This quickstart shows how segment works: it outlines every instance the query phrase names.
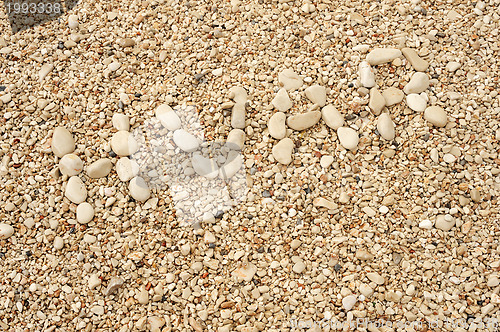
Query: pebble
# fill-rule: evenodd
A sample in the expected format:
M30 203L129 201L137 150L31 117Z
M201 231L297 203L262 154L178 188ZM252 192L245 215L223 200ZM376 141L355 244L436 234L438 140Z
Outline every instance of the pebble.
M181 128L181 121L178 115L177 114L170 106L166 104L162 104L156 108L155 113L156 118L161 122L162 126L169 130L174 131Z
M397 104L399 104L404 98L404 93L399 89L392 87L388 88L382 92L382 96L384 97L386 106L391 106Z
M250 263L246 263L244 262L240 267L236 269L233 273L237 278L243 281L250 282L253 278L257 271L257 267L254 264Z
M357 297L354 295L348 295L342 299L342 305L345 311L349 311L353 308L357 301Z
M130 180L129 187L130 195L136 200L142 202L146 201L150 196L150 190L147 184L143 178L137 176Z
M0 240L2 240L6 239L10 237L14 234L14 229L11 225L3 223L0 223Z
M318 197L313 200L313 206L326 208L330 210L337 208L337 205L332 201L322 197Z
M129 119L127 115L122 114L118 113L115 113L112 118L112 123L113 127L119 131L129 131L130 127Z
M87 191L85 186L81 179L77 176L73 176L71 177L70 177L67 183L65 191L65 197L66 197L72 202L76 204L79 204L85 201L87 197Z
M61 127L54 128L54 130L51 142L51 148L54 154L58 157L62 157L67 154L72 153L75 149L75 142L73 137L71 133L65 128Z
M343 115L332 105L326 105L326 106L322 108L321 113L323 121L327 124L327 126L335 130L339 129L338 128L343 126L345 122L344 119Z
M425 120L426 120L435 126L440 127L445 127L447 123L447 116L446 111L442 108L438 106L431 106L426 108L424 112L424 116Z
M435 224L435 228L440 229L444 231L448 231L452 229L456 222L455 218L450 215L438 215L436 218Z
M64 241L61 237L57 236L56 235L53 241L53 245L56 250L61 250L64 246Z
M240 170L243 165L243 158L241 154L239 152L235 151L230 151L228 154L226 161L220 168L219 170L219 174L220 178L226 180L231 178Z
M446 70L450 72L454 72L460 68L461 64L458 62L452 61L446 64Z
M359 66L359 72L360 82L363 87L367 88L371 88L375 86L376 84L375 75L370 65L367 61L362 61Z
M395 126L389 114L387 113L383 113L378 117L377 124L377 129L380 134L384 139L389 140L393 140L395 137Z
M88 281L88 285L89 289L93 290L94 289L101 285L101 280L97 274L92 274L89 279Z
M271 103L278 111L285 112L290 109L293 105L285 88L281 88L278 92L274 98Z
M214 69L212 72L212 76L213 75L217 77L222 76L223 72L223 68L216 68L218 69Z
M117 43L121 48L131 47L135 46L136 43L135 43L134 39L130 38L122 38L117 41Z
M301 131L309 128L317 124L321 118L322 114L320 111L308 111L310 112L295 115L291 116L287 119L287 125L291 128L295 130Z
M481 196L479 190L475 189L472 189L470 192L471 199L475 202L476 202L476 203L481 201Z
M303 82L299 75L292 70L290 69L284 69L278 76L278 80L283 86L287 91L291 91L299 89L303 84Z
M432 229L433 225L432 221L428 219L424 219L426 220L422 220L419 224L419 227L425 229Z
M306 268L306 267L305 263L301 260L297 262L296 262L293 267L292 269L294 273L301 274Z
M234 129L229 132L226 142L227 147L234 150L242 150L244 146L246 135L244 131L240 129Z
M132 159L132 160L127 157L121 157L116 164L116 171L119 178L122 182L127 182L139 174L140 169L136 161Z
M402 48L402 53L410 63L415 70L419 72L424 72L428 69L429 65L429 62L421 58L414 49L408 48Z
M126 131L119 131L114 133L111 139L111 149L119 156L128 156L134 154L139 148L138 144L130 132Z
M375 48L375 49L368 53L366 57L366 61L371 65L378 65L393 61L395 59L401 57L402 53L400 50L391 48Z
M199 175L205 177L209 179L213 179L217 177L219 173L219 168L216 161L210 158L206 158L198 154L194 154L191 159L192 166L195 172Z
M87 166L86 170L89 177L94 178L101 178L107 176L110 172L112 168L112 163L110 159L106 158L102 158Z
M326 168L327 168L332 165L334 161L334 157L330 155L325 155L321 157L320 162L321 167Z
M48 74L53 70L54 66L53 64L43 64L39 72L39 80L40 82L44 81Z
M449 153L446 154L444 154L443 159L446 163L450 164L455 162L457 159L458 158L453 155Z
M375 115L379 115L384 108L385 106L386 101L384 97L377 88L372 88L370 91L370 96L368 105L369 107Z
M420 93L426 90L429 86L430 81L428 75L424 73L420 72L415 72L412 76L409 83L403 89L406 94L409 94Z
M199 147L200 143L198 139L193 135L183 129L178 129L174 132L173 137L174 143L182 150L185 152L192 152L196 151Z
M308 99L312 102L322 107L326 104L326 90L324 86L316 85L314 85L309 87L305 90L305 94Z
M71 29L77 29L79 25L78 18L78 16L76 15L69 15L68 20L68 27Z
M341 127L337 129L337 134L339 138L341 144L345 149L350 150L354 150L356 149L359 142L359 139L358 134L354 129L347 127Z
M150 332L161 332L161 328L165 325L165 319L157 316L152 316L147 318L147 320L150 326Z
M240 129L244 129L245 127L246 108L245 103L237 103L233 106L232 110L231 119L231 126L234 128Z
M149 303L149 295L147 290L143 287L142 286L138 294L137 295L137 299L138 303L145 305Z
M379 285L383 285L385 282L385 278L381 276L378 273L374 272L370 272L372 273L367 273L367 275L368 279L375 283Z
M268 129L270 136L274 138L275 139L279 140L283 139L286 135L286 117L285 113L281 112L277 112L273 114L269 120L268 125Z
M123 286L124 282L124 281L122 278L118 277L112 277L109 282L108 285L108 286L104 292L104 296L108 296L116 292L119 288Z
M82 160L76 155L71 153L63 156L59 162L59 169L62 175L73 176L78 174L82 171L83 167L83 164Z
M94 209L91 204L87 203L88 202L83 202L77 206L76 213L76 217L77 221L81 224L86 224L90 222L93 219L94 215Z
M111 63L108 66L108 70L112 72L114 72L118 70L121 66L121 64L119 62L115 61Z
M347 192L343 191L339 194L339 203L344 204L345 204L349 203L350 199L350 198Z
M282 164L287 165L291 163L292 159L292 153L294 146L294 145L293 141L289 138L285 138L281 140L273 147L272 152L272 154L275 160Z
M417 112L424 112L427 106L427 102L425 98L424 98L419 94L408 94L406 98L406 103L409 108Z

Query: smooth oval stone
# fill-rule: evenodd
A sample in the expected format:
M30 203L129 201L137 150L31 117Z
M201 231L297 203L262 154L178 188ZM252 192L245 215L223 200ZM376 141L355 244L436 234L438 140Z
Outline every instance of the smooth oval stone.
M72 135L66 128L62 127L58 127L54 129L51 144L51 148L54 154L58 157L62 157L67 154L72 153L75 149L75 143L74 139Z
M87 191L85 186L83 182L80 178L76 176L71 176L73 177L70 177L67 183L65 190L65 196L72 202L76 204L79 204L85 201L87 197Z
M113 127L119 131L129 131L130 128L129 117L126 115L118 113L115 113L112 118L112 121Z
M341 144L345 149L352 150L356 149L359 142L359 138L357 133L354 129L347 127L341 127L337 129L337 134L339 138L339 140Z
M282 164L287 165L291 163L292 159L292 153L294 146L294 145L293 141L289 138L285 138L281 140L273 147L272 152L273 156L275 160Z
M241 150L243 149L246 135L244 131L240 129L234 129L229 132L226 143L226 146L234 150Z
M439 215L436 218L435 225L434 223L435 228L440 229L444 231L448 231L452 229L456 222L455 218L451 216Z
M291 128L295 130L301 131L311 127L318 123L321 117L321 112L319 111L311 111L309 112L292 116L287 119L287 125Z
M342 114L332 105L326 105L326 106L322 108L321 113L323 121L331 128L335 130L336 130L344 125L344 118Z
M275 112L277 113L273 114L269 120L268 125L268 130L270 135L274 138L279 140L284 138L286 135L286 117L285 113L281 112Z
M42 66L39 72L39 79L41 83L53 69L54 67L54 65L53 64L49 64L47 63L43 65Z
M150 190L147 184L143 178L141 177L134 177L131 181L130 179L129 187L130 195L136 200L142 202L147 200L150 196Z
M140 170L138 165L136 161L132 160L127 157L121 157L116 164L116 171L119 178L122 182L126 182L138 175Z
M342 305L345 311L349 311L353 308L357 301L357 297L354 295L349 295L342 299Z
M427 101L419 94L408 94L406 98L406 102L408 107L413 110L417 112L424 112L427 106Z
M206 158L198 154L192 155L191 162L194 170L198 175L203 176L210 179L213 179L217 177L219 173L219 168L216 161L214 159Z
M404 98L404 93L399 89L393 87L389 87L391 88L388 88L382 92L382 96L384 97L386 106L391 106L400 103Z
M389 114L387 113L383 113L378 117L377 124L377 129L380 134L384 139L389 140L393 140L395 137L395 127L393 122Z
M283 86L287 91L299 89L303 84L303 82L299 75L292 70L290 69L284 69L278 76L278 80Z
M14 234L14 229L11 225L2 223L0 223L0 240L2 240L6 239L10 237Z
M128 156L133 154L139 149L139 145L134 138L130 132L126 131L119 131L114 133L111 139L111 147L114 152L119 156Z
M233 128L240 129L244 129L245 127L246 108L245 103L240 102L239 104L238 102L233 106L232 110L231 119L231 125Z
M446 66L446 70L450 72L454 72L459 69L461 65L460 64L459 62L451 61Z
M290 109L293 105L285 88L281 88L278 92L274 98L271 103L278 111L285 112Z
M410 63L415 70L421 72L422 72L426 71L429 65L428 61L425 60L421 58L420 57L414 49L408 48L402 48L402 53Z
M76 15L69 15L68 20L68 25L70 29L77 29L79 25L78 18L78 16Z
M59 168L60 172L64 175L73 176L78 174L82 171L83 167L83 163L81 159L76 155L74 154L65 154L61 159L59 163Z
M370 93L369 103L368 105L369 107L375 115L379 115L384 108L385 106L385 99L384 97L377 88L371 88Z
M426 120L435 126L440 127L445 127L447 123L447 115L445 110L438 106L431 106L426 108L424 112L424 119Z
M156 108L155 113L156 118L160 121L163 126L164 127L169 130L174 131L180 128L181 128L181 121L179 117L175 111L168 105L166 104L162 104Z
M412 76L409 83L403 89L406 94L420 93L424 91L429 87L429 83L430 81L428 75L424 73L420 72L415 72Z
M361 85L367 88L371 88L375 86L376 85L375 76L375 75L370 65L367 61L362 61L359 66L359 71L360 81Z
M391 48L375 48L375 49L368 53L366 57L366 61L371 65L379 65L385 63L390 62L397 58L401 57L402 53L400 50Z
M94 178L101 178L107 176L110 172L112 168L112 163L110 159L106 158L102 158L89 165L86 170L89 177Z
M239 152L235 151L230 151L227 156L225 164L219 169L219 174L222 179L229 179L233 177L241 168L243 164L243 160L242 156Z
M229 92L229 98L234 100L238 105L238 103L242 104L246 103L247 99L248 99L246 91L243 87L237 86L233 87L232 87Z
M78 222L82 224L86 224L92 220L94 216L94 209L91 204L87 203L88 202L83 202L77 206L76 213L76 218Z
M326 104L326 90L324 86L316 85L314 85L309 87L305 90L305 94L308 99L314 103L322 107Z
M173 139L175 143L179 148L185 152L192 152L196 151L199 147L200 142L199 141L195 136L189 133L183 129L179 129L175 131L173 135Z

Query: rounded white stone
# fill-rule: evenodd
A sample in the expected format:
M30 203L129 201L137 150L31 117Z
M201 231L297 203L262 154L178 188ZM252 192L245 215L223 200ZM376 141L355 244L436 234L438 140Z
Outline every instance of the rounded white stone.
M425 111L427 105L427 101L419 94L408 94L406 98L406 102L408 107L413 110L417 112L421 112Z
M370 65L367 61L362 61L359 66L359 70L360 82L363 87L370 88L374 87L376 85L375 76L375 75Z
M425 229L431 229L433 226L433 222L428 219L424 219L426 220L422 220L419 224L419 227Z
M402 56L402 52L401 51L397 49L387 48L375 48L375 49L368 53L366 57L366 61L371 65L379 65L385 63L390 62L397 58Z
M155 113L156 118L158 119L165 128L169 130L174 131L181 128L181 121L179 117L175 111L168 105L166 104L162 104L156 108Z
M424 118L429 122L435 126L440 127L445 127L447 123L447 115L445 110L438 106L431 106L426 108L424 112Z
M437 215L435 223L435 227L444 231L448 231L452 229L456 222L455 218L450 215Z
M135 177L130 181L129 186L130 195L136 200L142 202L147 200L150 196L150 190L147 184L142 177Z
M85 201L87 197L87 192L86 188L84 184L80 178L76 176L73 176L69 178L69 179L65 189L65 196L72 202L76 204L79 204Z
M281 88L271 102L272 104L278 111L285 112L290 109L293 105L285 88Z
M310 111L310 112L299 114L292 116L291 116L287 119L287 123L289 127L295 130L301 131L309 128L313 126L318 123L321 118L321 112L319 111Z
M2 223L0 223L0 240L6 239L10 237L14 234L14 229L11 225Z
M246 135L244 131L240 129L232 129L229 133L227 138L226 145L229 148L235 150L242 150L244 146Z
M191 161L193 168L198 175L203 176L210 179L213 179L217 177L219 173L219 169L217 163L214 159L206 158L198 154L192 155Z
M70 29L77 29L79 25L78 18L78 16L76 15L69 15L68 20L68 25Z
M357 297L354 295L348 295L342 299L342 303L343 307L346 311L350 311L353 308L357 301Z
M54 128L54 130L51 142L51 147L54 154L59 157L62 157L67 154L72 153L75 149L75 142L73 137L71 133L65 128L61 127Z
M295 90L299 88L303 85L303 82L299 75L292 70L290 69L284 69L278 76L278 78L279 82L283 85L285 89L289 91L291 90Z
M113 127L119 131L129 131L130 127L129 117L125 114L115 113L112 118L112 121Z
M393 140L395 137L395 126L389 114L387 113L383 113L378 117L377 124L377 129L380 134L384 139L389 140Z
M347 127L341 127L337 129L337 134L339 138L339 140L341 144L345 149L352 150L356 149L359 142L359 138L357 133L354 129Z
M131 155L137 151L139 147L139 145L130 132L126 131L119 131L112 135L111 142L111 147L114 152L119 156L127 156Z
M138 175L140 170L138 165L136 161L132 160L127 157L121 157L116 164L116 171L118 176L121 181L126 182Z
M77 156L74 154L65 154L61 159L59 163L59 168L60 172L64 175L73 176L78 174L82 171L83 167L83 163L81 159Z
M178 129L174 132L173 137L174 143L182 150L186 152L192 152L196 151L199 147L200 142L199 141L196 137L183 129Z
M86 170L89 177L94 178L101 178L107 176L110 172L112 168L112 163L110 159L106 158L102 158L89 165Z
M336 130L344 125L344 118L342 114L332 105L326 105L326 106L322 108L321 113L323 121L327 124L327 126L335 130Z
M326 104L326 90L324 86L316 85L314 85L309 87L305 90L305 94L308 99L314 103L322 107Z
M53 245L56 250L61 250L64 246L64 241L61 237L57 236L54 238Z
M294 145L293 141L289 138L285 138L281 140L273 147L272 152L272 154L276 161L277 161L282 164L287 165L291 163L292 159L292 153Z
M88 223L89 222L93 219L94 215L94 209L90 203L85 202L78 205L76 211L76 218L79 223L84 224Z
M275 112L277 113L273 114L269 120L268 125L268 130L270 135L274 138L279 140L284 138L286 135L286 117L285 113L281 112Z
M406 94L420 93L426 90L429 86L429 81L430 83L429 77L428 75L422 72L417 72L412 75L412 76L409 83L403 89Z

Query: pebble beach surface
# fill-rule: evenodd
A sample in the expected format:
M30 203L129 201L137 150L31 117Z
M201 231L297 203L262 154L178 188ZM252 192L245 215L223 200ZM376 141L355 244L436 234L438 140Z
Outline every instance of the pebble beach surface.
M320 321L382 320L396 322L442 322L436 330L467 331L445 324L451 320L485 323L500 316L500 176L500 0L443 2L399 1L169 1L81 1L69 12L48 22L12 35L7 15L0 10L0 331L292 331L291 321L301 321L312 331L326 331ZM173 188L152 186L134 155L142 146L133 132L148 127L151 119L158 120L159 132L171 135L170 143L158 147L153 154L193 155L192 159L172 166L184 174L228 181L244 168L248 192L232 209L197 213L193 226L182 225ZM202 155L208 141L226 141L225 156L210 158ZM199 123L183 118L182 109L196 109Z

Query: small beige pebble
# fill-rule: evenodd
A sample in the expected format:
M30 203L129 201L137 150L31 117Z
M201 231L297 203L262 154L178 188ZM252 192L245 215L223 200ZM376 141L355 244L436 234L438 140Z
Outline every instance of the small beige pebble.
M14 228L10 225L4 223L0 223L0 240L2 240L6 239L10 237L14 234Z
M67 154L72 153L75 149L75 142L73 137L71 133L65 128L61 127L54 128L54 130L51 143L51 147L54 154L59 157L62 157Z
M431 106L426 108L424 112L424 116L425 120L426 120L435 126L440 127L445 127L447 123L447 115L445 110L438 106Z
M354 150L356 149L359 142L359 137L357 133L354 129L347 127L341 127L337 129L337 134L339 138L341 144L345 149L350 150Z
M301 274L306 268L306 266L302 260L301 260L294 264L294 265L292 269L294 273Z
M76 215L77 221L82 224L85 224L89 222L93 219L94 215L94 209L91 204L90 204L86 202L82 203L77 206Z
M102 158L89 165L86 170L88 176L95 179L100 178L107 176L110 172L112 168L112 163L110 159L106 158Z
M310 112L294 115L287 119L287 125L291 128L295 130L301 131L309 128L313 126L318 123L321 118L321 111L308 111Z
M61 250L64 246L64 241L61 237L57 236L54 239L53 245L56 250Z
M368 105L369 107L375 115L379 115L381 112L385 107L385 105L386 101L384 97L377 88L371 88L370 93L369 103Z
M63 156L59 162L59 168L60 172L64 175L73 176L77 175L82 171L83 167L83 163L82 161L77 155L73 154L67 154Z
M327 124L327 126L335 130L339 129L338 128L343 126L345 122L344 119L343 115L332 105L327 105L322 108L321 113L323 121Z
M80 178L76 176L73 176L69 178L69 179L66 186L65 195L70 201L76 204L79 204L85 201L87 197L87 191L85 186L83 182Z
M389 87L382 92L382 96L384 97L386 106L392 106L400 103L404 98L404 93L400 89L392 87Z
M321 107L325 106L326 102L326 90L324 86L316 85L314 85L309 87L305 90L305 94L308 99Z
M334 161L334 157L330 155L326 155L321 157L320 162L321 167L325 168L329 168L327 167L331 166Z
M285 138L281 140L273 147L272 152L272 154L276 161L277 161L282 164L287 165L291 163L292 159L292 153L294 145L293 141L289 138Z
M277 112L273 114L269 120L268 125L268 130L270 135L274 138L280 140L286 137L286 117L285 113L281 112Z

